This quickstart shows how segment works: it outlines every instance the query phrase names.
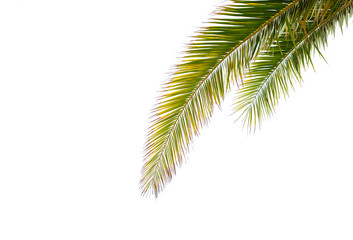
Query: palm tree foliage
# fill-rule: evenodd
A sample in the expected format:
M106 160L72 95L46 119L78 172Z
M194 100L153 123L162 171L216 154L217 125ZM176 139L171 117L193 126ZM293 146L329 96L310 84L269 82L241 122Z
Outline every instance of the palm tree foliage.
M313 63L311 59L315 51L321 54L319 49L326 45L329 34L334 33L336 26L342 27L352 13L353 0L231 0L218 9L205 27L199 30L197 34L187 48L179 62L174 68L169 80L163 86L162 93L152 111L152 118L145 147L145 154L144 165L142 169L141 190L143 195L153 194L157 197L182 163L190 144L201 128L209 121L215 105L219 105L227 92L235 85L239 87L234 104L234 109L249 129L253 129L260 125L262 120L272 115L280 97L288 95L288 90L301 80L301 70Z

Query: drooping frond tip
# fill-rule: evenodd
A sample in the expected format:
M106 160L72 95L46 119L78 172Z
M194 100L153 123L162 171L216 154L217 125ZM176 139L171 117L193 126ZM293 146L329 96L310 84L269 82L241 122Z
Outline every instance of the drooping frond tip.
M145 147L144 165L142 169L141 190L143 195L155 194L156 198L176 172L176 168L181 165L190 145L202 126L206 124L211 116L215 105L219 105L226 94L236 82L242 82L245 78L245 83L241 93L240 109L246 109L254 96L259 99L248 115L260 114L256 121L262 117L260 113L264 109L271 113L272 108L263 108L263 103L268 105L275 102L283 82L278 80L281 73L284 77L291 76L299 73L298 69L302 58L306 59L310 56L311 48L299 42L305 38L318 45L323 45L314 38L318 34L310 32L317 26L332 17L333 12L343 5L336 2L348 4L352 1L296 0L273 1L267 0L232 0L221 7L208 22L208 26L201 29L188 46L180 62L176 67L168 82L163 87L162 94L152 112L153 116L149 130ZM272 94L254 94L261 85L260 79L273 71L273 81L274 88L269 90ZM282 57L286 59L281 61L286 63L281 68L277 66ZM254 81L251 86L249 75L249 69ZM294 45L295 54L290 53ZM283 84L283 89L288 88Z

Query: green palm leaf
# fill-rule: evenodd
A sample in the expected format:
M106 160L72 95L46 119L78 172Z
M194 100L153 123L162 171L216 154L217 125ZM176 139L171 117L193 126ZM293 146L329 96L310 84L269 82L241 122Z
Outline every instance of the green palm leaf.
M144 195L155 194L156 197L174 175L177 167L181 165L191 143L194 137L198 134L201 127L207 123L213 111L214 106L220 104L225 95L235 83L240 83L244 78L248 78L247 70L252 66L252 72L260 68L253 64L253 60L261 53L258 59L266 64L271 64L276 61L269 61L268 53L272 52L278 56L278 49L284 44L281 53L290 51L289 42L295 45L304 33L298 34L294 31L300 27L297 17L310 25L309 29L324 21L339 5L343 1L315 0L289 0L285 1L257 0L233 0L219 9L209 22L207 27L201 29L176 66L169 80L163 87L163 92L152 112L152 119L145 148L145 156L141 182L141 190ZM276 39L279 47L274 47ZM249 99L244 90L244 98Z
M316 22L315 19L306 19L304 24L303 20L298 21L302 27L301 32L296 32L296 37L294 45L292 39L285 37L292 33L287 32L283 32L281 37L277 37L273 44L269 49L263 50L251 67L244 84L236 94L235 112L240 112L239 118L243 118L243 124L247 126L249 130L255 127L259 127L262 121L275 113L275 107L282 96L288 96L289 90L294 88L295 83L302 83L301 70L306 68L312 61L311 59L316 51L322 56L318 48L326 46L328 36L334 32L337 24L342 28L344 20L348 21L348 17L352 15L352 1L340 1L338 2L331 2L332 6L325 7L331 9L325 12L325 16L322 16L320 22ZM293 23L291 27L286 29L291 29L293 34Z

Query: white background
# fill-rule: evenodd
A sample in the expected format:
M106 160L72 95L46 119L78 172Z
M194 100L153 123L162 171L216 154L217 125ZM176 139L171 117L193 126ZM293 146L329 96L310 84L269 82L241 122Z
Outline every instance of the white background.
M254 135L248 135L231 114L232 94L226 99L221 111L217 109L211 122L194 144L187 162L157 200L140 197L139 182L148 117L162 82L188 39L222 0L136 1L108 1L72 0L50 1L0 0L0 240L34 239L39 240L66 239L170 239L219 239L324 240L333 239L348 240L353 238L353 167L352 136L353 132L352 89L353 23L342 36L338 30L335 40L331 38L325 54L328 64L316 58L316 73L310 70L304 75L305 83L285 101L281 101L275 116L264 124L261 130Z

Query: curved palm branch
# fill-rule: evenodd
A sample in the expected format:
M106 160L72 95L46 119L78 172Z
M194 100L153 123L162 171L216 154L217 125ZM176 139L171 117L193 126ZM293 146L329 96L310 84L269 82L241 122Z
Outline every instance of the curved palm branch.
M141 182L141 190L143 195L155 194L156 198L175 173L176 167L181 165L191 143L194 137L198 134L201 127L207 123L213 111L214 105L219 105L226 94L235 83L242 82L244 78L249 79L247 72L251 66L251 71L255 71L260 68L253 64L253 60L259 58L266 65L266 56L269 52L273 52L274 56L278 55L278 50L284 43L284 49L280 50L281 54L287 54L282 51L290 52L289 44L291 38L292 46L298 44L298 40L306 36L310 39L302 22L310 24L309 31L317 25L327 21L327 17L333 14L335 10L352 1L308 0L289 0L285 1L261 0L233 0L219 9L209 22L207 27L202 28L187 49L179 64L177 64L168 82L164 85L162 93L152 113L152 119L145 148L145 156ZM300 58L299 48L295 47L296 52ZM300 28L302 33L295 33Z
M315 19L297 20L302 27L301 32L296 32L297 35L294 44L291 38L286 37L292 33L294 29L286 28L290 30L281 34L284 36L277 38L269 49L263 50L252 64L248 73L244 84L236 94L235 111L241 113L239 118L243 118L243 124L247 126L249 130L255 127L259 127L263 120L273 115L275 111L275 107L282 96L287 97L289 89L294 88L295 82L301 83L301 69L305 69L312 62L311 58L315 51L321 55L319 48L326 46L328 36L334 32L338 23L342 30L344 20L348 21L348 17L352 15L352 1L341 1L335 3L326 14L322 17L320 22L316 23Z

